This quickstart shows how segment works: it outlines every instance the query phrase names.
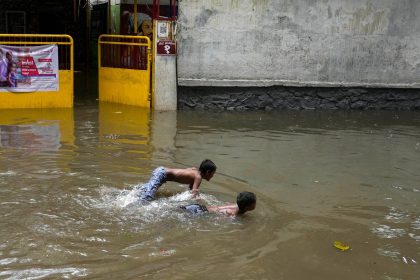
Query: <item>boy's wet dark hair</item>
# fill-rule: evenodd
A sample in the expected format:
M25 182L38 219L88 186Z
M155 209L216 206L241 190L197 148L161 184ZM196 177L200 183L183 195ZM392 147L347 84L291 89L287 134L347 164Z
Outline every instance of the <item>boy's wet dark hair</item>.
M202 174L206 174L208 172L206 171L215 172L216 170L216 166L211 160L207 159L204 159L200 165L199 170Z
M248 211L248 208L254 204L256 203L256 196L254 193L250 192L242 192L237 195L237 204L239 208L240 212L243 212L241 213Z

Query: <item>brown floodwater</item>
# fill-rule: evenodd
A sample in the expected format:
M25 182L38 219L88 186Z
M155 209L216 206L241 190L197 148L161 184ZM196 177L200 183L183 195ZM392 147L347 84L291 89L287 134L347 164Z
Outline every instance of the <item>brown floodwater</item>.
M50 109L0 110L0 279L290 279L417 279L420 274L420 112L371 112L293 111L271 112L155 112L122 105L81 103L73 109ZM147 181L152 170L159 166L183 168L198 165L205 158L211 158L219 168L212 180L201 184L201 202L211 206L234 202L237 193L244 190L255 192L258 200L256 209L239 218L232 218L211 214L195 216L181 210L179 206L194 202L186 187L170 181L159 190L158 200L146 205L138 204L132 191L134 187ZM333 246L334 240L350 245L350 250L340 251Z

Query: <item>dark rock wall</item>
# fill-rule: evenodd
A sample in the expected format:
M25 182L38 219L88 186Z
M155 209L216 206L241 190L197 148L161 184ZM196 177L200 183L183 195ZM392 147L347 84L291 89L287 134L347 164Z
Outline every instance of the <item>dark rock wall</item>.
M304 109L309 110L319 109L356 110L420 110L420 89L381 89L359 88L309 88L273 86L275 87L262 88L246 87L248 88L232 87L178 87L178 109L185 110L234 110L238 111L255 110L272 110L287 109L300 110Z

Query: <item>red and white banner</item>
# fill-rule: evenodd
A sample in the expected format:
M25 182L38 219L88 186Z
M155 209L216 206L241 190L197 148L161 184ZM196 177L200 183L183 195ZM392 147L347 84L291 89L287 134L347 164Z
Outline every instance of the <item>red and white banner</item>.
M59 68L58 57L58 49L57 45L48 45L29 47L20 47L0 45L0 92L25 92L48 91L58 91L59 87L59 79L58 72Z

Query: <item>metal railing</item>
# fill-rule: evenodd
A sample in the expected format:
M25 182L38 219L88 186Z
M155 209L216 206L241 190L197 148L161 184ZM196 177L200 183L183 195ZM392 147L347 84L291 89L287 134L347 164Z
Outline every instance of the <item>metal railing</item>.
M98 42L98 67L105 67L129 69L146 70L150 70L151 54L151 42L149 38L145 36L112 35L108 35L104 34L99 37Z
M0 34L0 45L19 46L49 45L58 45L59 70L74 70L74 50L73 52L74 45L72 37L68 35L37 34Z

